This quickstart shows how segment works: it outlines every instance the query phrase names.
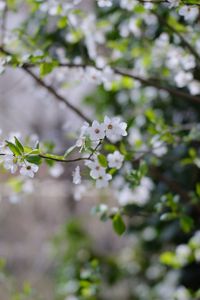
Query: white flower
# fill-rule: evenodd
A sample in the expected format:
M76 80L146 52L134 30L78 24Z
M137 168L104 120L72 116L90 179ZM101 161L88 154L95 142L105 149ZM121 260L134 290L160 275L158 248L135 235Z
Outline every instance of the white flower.
M112 154L108 154L107 158L108 160L108 164L110 168L114 168L119 169L122 167L122 164L124 160L124 156L118 151L116 151Z
M102 82L102 72L93 67L87 67L85 73L86 77L88 81L93 83L96 84L101 84Z
M140 185L135 188L134 190L130 189L128 185L125 185L122 190L118 193L117 194L118 201L120 205L124 206L130 204L135 204L139 206L143 206L144 205L148 202L150 195L151 191L153 188L153 184L151 180L147 177L143 177L145 178L142 178Z
M153 141L153 146L152 144L153 149L152 151L156 156L161 157L167 153L167 148L163 143L162 141L156 140L158 141Z
M90 174L90 176L94 179L96 179L100 177L100 176L104 176L106 172L106 169L100 165L96 157L94 161L86 162L86 165L91 169Z
M185 55L187 56L182 56L181 58L181 62L183 69L187 71L191 69L195 68L196 64L195 59L193 55Z
M104 124L100 124L97 120L93 121L92 126L88 129L88 133L91 140L96 141L103 139L104 139L105 135L105 128Z
M134 9L133 8L137 5L137 1L135 0L121 0L120 3L120 7L122 8L130 11Z
M199 11L198 7L194 6L192 7L188 5L189 6L185 5L181 7L179 11L179 15L183 16L186 21L190 21L193 22L197 17L199 13Z
M97 0L98 6L101 7L111 7L112 5L112 1L108 0Z
M113 177L109 174L105 173L105 174L98 177L96 181L96 187L98 188L102 188L107 187L109 182L112 178Z
M85 122L84 122L83 126L81 128L81 132L79 137L77 141L76 142L76 146L78 147L82 147L80 148L84 147L87 133L88 133L89 123Z
M138 128L131 128L131 130L129 132L128 141L131 146L136 145L136 147L138 143L139 145L142 139L141 133L140 132Z
M84 185L79 185L75 187L73 195L75 200L78 201L80 201L83 197L86 191L86 186Z
M168 0L169 6L169 8L176 7L180 4L180 0Z
M6 1L1 0L0 3L0 11L3 11L6 7Z
M197 262L200 262L200 249L196 249L194 253L195 258Z
M105 116L104 121L106 136L110 141L114 143L121 140L122 136L126 136L127 134L127 130L126 132L127 125L125 122L121 122L120 119L121 118L115 117L111 119L109 117Z
M16 157L11 154L7 154L9 155L5 155L3 158L3 161L4 167L6 170L10 170L11 174L13 174L17 171L18 167L18 161Z
M33 178L36 172L38 171L39 167L35 164L27 162L25 162L22 166L20 170L20 174L24 176L27 176Z
M64 170L63 166L60 164L56 164L52 167L51 167L49 172L51 176L57 178L61 176L63 174Z
M80 184L81 182L80 168L78 165L75 169L75 170L72 175L73 175L73 183L76 184Z
M182 265L184 265L188 263L189 258L191 254L191 250L188 245L184 244L179 245L176 249L176 253L177 261Z
M190 81L192 81L193 77L192 73L181 71L178 73L177 74L174 79L177 85L177 87L181 87L180 88L184 87L188 84L189 84Z
M174 294L175 299L178 300L189 300L191 299L189 291L183 286L180 286L180 288L179 286Z
M188 88L191 94L194 95L199 95L200 93L200 82L196 80L194 80L189 83Z

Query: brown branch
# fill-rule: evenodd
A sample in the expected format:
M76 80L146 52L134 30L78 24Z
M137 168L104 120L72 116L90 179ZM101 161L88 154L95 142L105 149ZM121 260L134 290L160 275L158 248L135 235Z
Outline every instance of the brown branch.
M159 169L160 168L155 167L151 167L150 170L150 175L155 179L159 181L161 181L165 183L172 191L180 195L183 200L188 203L191 200L186 190L175 180L170 178L163 174L162 173Z
M182 43L190 52L190 53L194 55L194 56L197 60L200 65L200 56L196 51L186 39L183 35L170 24L165 20L166 19L162 17L154 11L155 12L153 12L161 23L165 26L173 33L177 35L180 39Z
M39 85L43 87L59 101L65 104L66 108L67 107L75 113L84 120L88 122L89 123L91 123L91 120L76 107L69 102L66 98L59 94L53 87L48 85L40 78L33 72L29 69L27 67L23 67L23 70L33 78Z
M20 67L35 80L38 84L44 88L51 94L59 101L65 104L66 108L67 107L75 113L84 120L88 122L89 123L91 123L91 120L85 115L79 109L73 105L64 97L57 92L53 87L46 84L45 81L44 81L33 72L32 72L25 64ZM13 54L12 54L7 51L1 46L0 47L0 51L5 54L11 56L13 56Z
M90 157L79 157L74 159L70 159L66 160L67 159L61 159L47 156L44 154L39 154L39 157L46 159L55 161L59 162L68 163L80 161L87 160L91 160Z
M151 86L159 90L163 90L167 92L173 96L186 99L195 103L196 103L200 104L200 97L191 95L182 91L181 90L170 87L165 86L157 82L155 82L155 80L143 78L144 77L137 76L129 72L129 70L124 70L114 67L111 69L115 72L114 73L119 75L128 77L138 81L144 85L145 86ZM47 86L44 81L43 81L38 77L31 71L30 72L30 68L35 67L37 67L40 63L44 63L44 61L41 61L36 64L32 64L26 63L19 65L22 68L33 77L39 83L44 87L49 90L49 92L55 96L57 98L63 98L62 96L58 95L56 91L51 87ZM103 71L103 69L95 66L91 64L83 64L63 63L59 63L58 66L59 67L80 68L93 67L100 71ZM78 110L70 104L68 104L64 103L69 107L69 109L71 105L74 108L70 108L78 113L83 119L87 120L90 124L90 120L85 116ZM1 47L0 46L0 51L8 55L12 55L6 51ZM66 102L66 99L63 100L59 99L61 101Z
M129 77L139 81L140 82L144 85L149 86L151 86L157 88L158 90L162 90L166 91L173 96L183 98L192 101L192 102L200 104L200 97L194 96L176 89L169 87L164 86L150 79L141 78L141 77L128 73L127 70L123 71L116 68L114 68L115 73L120 75Z
M159 90L163 90L167 92L173 96L183 98L191 101L195 103L200 103L200 97L194 96L184 92L178 89L176 89L162 85L154 80L150 79L143 78L130 73L129 70L122 70L118 68L114 67L111 69L115 72L114 73L119 75L128 77L138 81L141 83L146 86L151 86ZM82 64L64 63L60 63L59 62L58 67L78 68L82 68L93 67L100 71L103 71L103 69L95 66L92 64ZM26 63L21 65L22 69L23 67L28 68L36 67L40 64L32 64ZM45 61L41 62L39 63L45 63L43 62Z
M171 3L167 0L138 0L138 2L142 4L145 3L160 4L169 4ZM182 4L189 6L195 6L193 5L197 6L200 6L200 4L198 3L191 3L183 1L181 1L181 5Z

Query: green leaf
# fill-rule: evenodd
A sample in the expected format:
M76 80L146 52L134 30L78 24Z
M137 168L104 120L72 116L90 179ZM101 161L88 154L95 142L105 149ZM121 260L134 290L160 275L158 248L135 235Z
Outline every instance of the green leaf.
M119 213L115 215L112 221L113 225L113 227L115 231L118 235L121 235L125 232L126 228L125 224L120 214Z
M177 261L176 256L173 252L167 251L169 252L164 252L160 257L160 259L161 263L162 263L169 266L173 266L175 268L181 267L180 266L178 262Z
M16 145L8 141L6 141L7 145L14 155L19 156L21 155L21 152Z
M68 23L67 17L65 16L59 19L57 24L58 28L62 29L66 27Z
M66 158L76 147L76 145L75 145L71 147L64 153L64 158Z
M43 77L51 72L57 65L57 63L55 62L43 62L45 63L41 63L40 66L40 76Z
M176 217L177 219L177 214L175 213L169 212L171 213L165 213L161 215L160 220L163 221L170 221L175 219Z
M189 233L192 229L194 225L194 222L192 218L188 216L181 216L180 221L180 225L182 229L185 233Z
M115 146L111 144L105 144L104 147L105 150L109 152L113 152L117 149L116 146Z
M26 160L31 163L38 165L40 165L42 161L41 157L37 155L31 155L27 157L26 156Z
M120 145L119 149L120 147L120 152L124 155L126 156L127 153L126 148L123 142L121 142Z
M197 183L196 186L196 193L200 198L200 183Z
M105 168L106 168L108 164L106 158L103 154L99 154L98 157L98 161L101 166Z
M15 139L15 143L18 148L23 155L24 152L24 148L22 144L20 142L16 137L14 137Z

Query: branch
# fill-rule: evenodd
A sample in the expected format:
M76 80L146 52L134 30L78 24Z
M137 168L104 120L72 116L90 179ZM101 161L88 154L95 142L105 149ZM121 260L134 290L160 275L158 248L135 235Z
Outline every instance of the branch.
M114 67L110 69L112 69L114 73L119 75L128 77L138 81L144 85L145 86L151 86L159 90L163 90L167 92L173 96L183 98L193 102L196 103L200 104L200 97L195 96L191 95L188 93L183 92L180 90L165 86L151 79L148 79L137 76L129 72L129 70L124 70ZM30 75L41 85L44 87L59 100L63 102L67 102L66 105L73 110L80 116L88 122L91 123L91 121L85 116L76 108L74 107L61 96L51 87L46 85L47 84L43 81L32 72L29 68L36 67L41 63L45 63L42 61L36 64L32 64L26 63L20 65L19 67L23 68ZM59 67L80 68L93 67L100 71L103 71L103 68L95 67L92 63L88 64L83 64L63 63L59 63L58 66ZM6 51L1 47L0 46L0 51L1 51L5 54L9 55L13 55Z
M155 179L159 181L161 181L165 183L171 190L180 195L183 200L187 203L191 200L186 190L184 190L182 186L177 182L173 179L171 179L168 177L162 174L162 172L158 169L160 168L155 167L151 167L150 170L150 175Z
M171 3L167 0L138 0L138 2L142 4L142 3L146 3L159 4L169 4ZM180 2L184 5L191 6L197 5L195 6L200 6L200 4L198 3L193 3L182 1Z
M184 92L178 89L176 89L162 85L154 80L150 79L143 78L130 73L129 70L124 70L114 67L110 69L112 69L114 73L119 75L128 77L138 81L144 85L145 86L151 86L159 90L163 90L167 92L173 96L183 98L198 104L200 103L200 97L194 96ZM84 69L88 67L93 67L100 71L103 71L103 68L96 67L95 65L91 64L83 64L63 63L59 63L57 67L79 68L80 68ZM22 68L30 68L37 67L40 63L44 63L45 62L41 62L37 64L32 64L26 63L21 65Z
M197 60L200 65L200 56L187 40L186 40L184 36L171 25L165 20L166 19L162 17L154 11L153 13L154 13L160 22L164 25L173 33L177 35L180 39L182 43L194 56Z
M89 123L91 123L91 120L85 115L76 107L66 100L62 95L58 94L58 93L53 87L48 85L40 78L34 73L29 69L26 67L22 67L24 71L32 77L39 85L43 87L59 101L65 104L66 108L67 107L75 113L81 118Z
M200 97L194 96L176 89L169 87L163 86L160 84L150 79L141 78L141 77L128 73L128 71L126 70L120 70L116 68L114 68L115 73L124 76L128 76L126 77L132 78L141 82L143 85L150 86L157 88L158 90L162 90L166 91L173 96L177 96L181 98L184 98L193 102L196 103L200 104Z
M91 158L89 157L80 157L73 159L65 160L67 159L62 159L51 157L47 155L43 154L39 154L38 156L42 158L55 161L59 162L68 163L80 161L87 160L91 160Z
M54 88L48 85L39 77L33 72L32 72L25 64L20 67L35 80L38 84L44 88L51 94L59 101L63 103L71 110L84 120L88 122L89 123L91 123L91 120L85 115L76 107L69 102L66 98L59 94L58 93ZM0 47L0 51L5 54L11 56L13 56L13 54L12 54L7 51L1 46Z

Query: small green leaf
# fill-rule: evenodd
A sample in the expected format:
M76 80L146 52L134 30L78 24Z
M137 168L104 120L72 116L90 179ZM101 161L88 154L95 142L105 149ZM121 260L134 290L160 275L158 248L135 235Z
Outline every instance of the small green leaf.
M112 221L113 225L113 227L115 231L118 235L121 235L125 232L126 228L125 224L120 214L119 213L115 215Z
M160 259L161 263L165 264L166 265L171 266L175 268L178 268L180 266L178 262L177 261L176 255L172 252L168 251L169 252L163 252L165 253L161 254Z
M21 152L16 145L8 141L6 141L7 145L14 155L19 156L21 155Z
M66 27L68 23L67 17L65 16L59 19L57 24L58 28L62 29Z
M71 147L64 153L64 158L66 158L76 147L76 145L75 145Z
M181 216L180 221L180 225L182 229L185 233L189 233L192 229L194 225L194 222L192 218L188 216Z
M55 62L43 62L45 63L41 63L40 66L40 76L43 77L48 74L52 72L51 71L57 66L57 63Z
M41 157L37 155L31 155L27 157L26 156L26 160L31 163L38 165L40 165L42 161Z
M16 137L14 137L15 139L15 143L18 148L23 155L24 152L24 148L22 144L20 142Z
M105 168L106 168L108 164L106 158L103 154L99 154L98 157L98 161L101 166Z

